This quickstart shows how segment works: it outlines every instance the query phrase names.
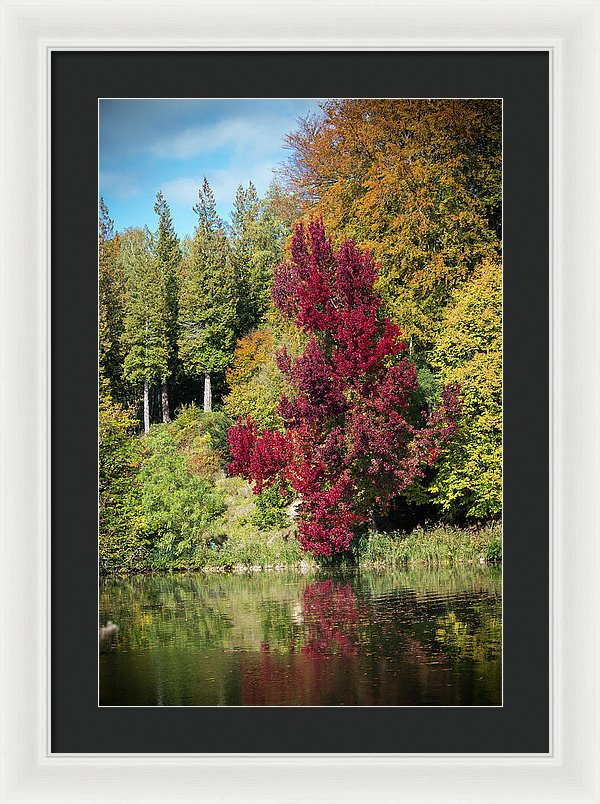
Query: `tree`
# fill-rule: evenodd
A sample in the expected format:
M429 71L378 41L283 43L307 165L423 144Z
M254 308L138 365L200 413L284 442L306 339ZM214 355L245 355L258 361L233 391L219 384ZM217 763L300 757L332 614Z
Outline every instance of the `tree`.
M123 569L134 571L144 566L147 546L144 536L145 524L142 512L142 494L139 476L141 454L139 441L130 435L136 424L125 410L106 395L100 399L99 420L99 558L101 572L110 572Z
M178 359L177 337L178 333L178 305L179 289L178 274L182 257L179 241L175 232L169 207L161 191L157 193L154 209L159 218L158 228L154 240L155 254L158 264L158 268L162 276L162 284L165 297L164 302L165 323L168 342L169 356L168 372L162 383L161 394L162 420L167 424L170 420L168 380L176 375Z
M148 230L128 229L123 233L121 245L121 258L124 264L127 294L126 299L123 341L125 348L124 375L132 383L143 388L143 410L144 432L148 432L150 424L149 389L153 385L162 385L168 376L171 359L168 325L169 318L166 304L165 277L154 251L154 241Z
M500 516L502 508L502 312L501 265L486 260L464 287L453 294L440 328L440 333L431 356L432 363L436 366L443 381L460 384L463 408L456 437L446 447L430 490L435 500L446 516L479 520Z
M271 212L268 203L260 200L253 184L249 182L248 187L239 186L235 197L230 234L232 260L238 287L238 321L237 336L243 335L263 323L265 315L272 306L271 295L274 267L283 259L283 247L284 239L288 233L287 227Z
M411 425L404 416L418 382L415 366L406 359L398 327L381 313L381 298L373 291L378 272L370 254L360 252L348 238L335 254L321 222L312 221L307 230L302 224L295 227L289 260L277 266L272 296L282 315L293 319L309 338L302 354L293 360L284 349L279 355L278 366L295 393L280 398L279 409L285 431L259 430L254 421L239 422L228 434L232 458L229 471L254 481L256 493L284 479L301 498L299 538L304 549L326 556L348 549L356 532L371 522L375 508L385 509L391 500L414 482L440 455L441 446L453 433L459 408L457 388L445 387L440 408L424 419L421 428Z
M110 218L107 206L101 196L99 206L99 242L98 246L99 266L99 368L101 393L110 394L113 398L123 400L124 396L123 377L123 353L122 338L124 327L124 280L122 266L119 260L119 236L114 233L114 223Z
M212 405L211 374L223 374L231 361L235 344L236 308L234 277L224 225L217 213L215 198L208 182L204 177L203 187L199 190L199 200L194 209L198 216L198 222L190 248L189 255L182 267L181 286L179 304L179 354L185 369L191 375L204 378L204 410L209 411Z
M305 213L322 215L327 228L337 239L350 235L362 248L368 248L381 263L379 289L393 317L408 339L413 338L413 349L430 347L448 292L466 282L483 259L497 259L500 250L502 177L501 102L496 100L348 99L324 102L321 116L309 116L287 140L292 154L283 172L287 185Z
M248 416L262 428L280 429L282 425L281 418L278 413L278 402L287 385L276 363L276 354L281 340L271 328L265 326L251 332L237 342L232 364L228 369L226 375L229 392L224 401L224 410L235 420L239 418L246 419Z

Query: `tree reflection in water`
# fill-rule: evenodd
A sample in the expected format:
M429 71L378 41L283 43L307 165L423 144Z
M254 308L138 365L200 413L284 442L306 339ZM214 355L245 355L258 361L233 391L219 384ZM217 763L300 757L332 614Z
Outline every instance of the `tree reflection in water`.
M202 575L141 577L133 580L112 579L102 584L100 616L120 624L113 641L100 643L100 705L246 705L250 706L429 705L499 705L501 701L501 573L492 567L450 568L334 574L316 579L295 573L208 577Z

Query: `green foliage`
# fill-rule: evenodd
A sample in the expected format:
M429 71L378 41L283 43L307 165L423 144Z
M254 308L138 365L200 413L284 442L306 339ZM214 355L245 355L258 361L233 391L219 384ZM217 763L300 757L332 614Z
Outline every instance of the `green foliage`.
M179 276L182 254L178 239L174 229L169 207L161 191L157 193L154 209L159 218L158 228L154 238L154 251L162 281L162 288L164 296L164 306L165 324L169 355L168 378L173 377L178 367L178 349L177 345L178 331L179 287Z
M251 181L246 189L240 184L236 194L230 230L230 239L232 259L238 288L237 335L243 335L263 322L268 311L272 309L271 292L274 268L282 260L284 240L290 232L289 228L275 215L266 202L259 199L254 186Z
M263 569L277 566L294 567L301 561L311 560L301 549L297 539L279 534L271 534L239 529L228 537L221 546L215 546L207 553L205 568L224 568L233 569L243 567L259 567Z
M138 474L141 454L139 440L129 434L135 424L126 411L106 396L100 399L99 418L99 562L101 572L134 571L145 566L147 546L144 536L145 522L142 512L142 494Z
M101 197L99 211L99 242L98 247L99 267L99 363L100 385L102 393L109 394L115 399L122 401L124 397L123 374L123 362L124 358L122 340L124 325L125 286L122 266L119 259L120 237L114 233L114 226L105 203Z
M182 266L181 287L179 305L179 352L185 371L192 376L200 377L206 374L222 373L230 363L235 345L236 311L235 281L224 224L217 215L215 198L205 177L203 186L199 192L199 202L194 208L198 215L198 222L189 253Z
M485 547L485 556L487 561L494 563L499 563L502 559L502 541L501 534L499 533L491 538Z
M276 352L284 343L270 327L262 327L239 340L236 346L232 364L226 375L230 392L224 400L224 409L235 421L240 417L245 420L248 416L262 428L280 428L282 424L277 408L279 398L288 386L276 364Z
M125 376L134 384L139 385L146 381L151 384L164 381L169 374L170 350L168 334L168 313L165 291L165 279L161 266L153 252L153 239L148 230L127 229L121 237L121 260L124 267L126 287L125 326L123 340L126 351L123 368Z
M256 506L250 522L262 530L268 530L279 527L284 527L289 524L289 518L286 512L286 508L290 505L290 494L284 496L281 492L279 484L263 489L261 493L255 497L255 502Z
M232 421L226 414L220 411L204 412L195 405L191 404L180 408L177 417L168 427L168 431L179 449L184 454L189 471L204 477L209 480L214 480L213 475L220 469L224 469L229 457L227 439L227 434Z
M435 502L447 516L480 520L500 516L502 503L502 324L501 266L492 262L485 262L466 285L454 293L441 325L431 357L432 362L438 368L442 382L460 384L463 411L458 434L446 449L436 477L430 488Z
M385 565L408 564L451 565L457 563L477 563L483 561L500 561L502 538L500 524L493 523L478 529L462 529L445 526L438 526L428 529L417 528L409 534L371 532L358 540L355 549L355 559L361 565Z
M149 453L143 462L140 476L143 490L142 507L152 545L151 554L151 565L157 568L194 566L206 554L206 533L209 526L223 511L223 497L208 483L189 471L184 456L177 450L177 444L166 427L158 425L152 428L145 441Z

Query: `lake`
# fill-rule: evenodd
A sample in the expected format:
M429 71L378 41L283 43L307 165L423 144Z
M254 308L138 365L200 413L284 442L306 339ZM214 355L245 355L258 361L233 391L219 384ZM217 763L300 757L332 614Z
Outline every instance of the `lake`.
M100 622L114 621L119 631L100 641L100 706L485 706L502 704L501 568L478 565L455 568L420 568L342 572L256 572L244 574L166 574L102 579L100 589Z

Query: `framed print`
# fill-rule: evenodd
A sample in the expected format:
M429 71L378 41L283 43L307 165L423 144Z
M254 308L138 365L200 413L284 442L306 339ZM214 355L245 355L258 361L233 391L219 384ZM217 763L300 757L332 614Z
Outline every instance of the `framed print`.
M47 5L4 7L3 225L4 335L2 570L7 617L3 665L6 720L3 800L225 798L232 801L377 800L427 800L598 801L596 523L597 278L597 4L507 7L382 5L375 17L358 3L341 21L335 3L321 6L318 34L301 6L229 5L173 8L120 6L108 17L92 4ZM385 154L359 203L375 232L377 209L389 216L380 225L400 254L424 232L423 208L414 210L415 234L401 241L413 219L392 209L401 167L413 157L398 147L428 131L420 152L439 155L455 134L462 150L436 186L461 181L467 143L474 142L468 187L502 244L502 413L503 419L502 580L493 565L492 538L470 556L469 573L390 579L367 566L315 570L301 553L302 579L275 567L284 551L297 550L291 534L274 536L279 499L248 495L266 486L264 456L284 455L277 491L295 510L279 530L296 528L310 555L343 552L359 534L359 518L381 533L368 484L328 429L329 478L316 490L305 482L306 451L325 450L310 420L303 360L314 374L323 354L345 384L343 438L377 440L376 419L388 433L376 455L390 450L398 411L385 406L401 352L414 357L436 292L412 307L385 288L391 274L377 238L357 229L350 247L332 209L347 217L347 197L322 188L341 184L346 162L334 160L346 124L357 152L371 141ZM210 339L211 366L202 358L193 317L210 293L193 282L203 217L224 218L214 186L237 208L264 203L268 187L248 185L251 164L269 166L268 139L280 125L297 160L311 156L283 117L283 106L306 121L304 146L317 149L307 115L325 113L333 147L320 140L331 180L299 187L311 199L286 261L284 241L261 232L261 254L273 247L263 296L259 268L242 267L235 215L223 230L226 249L214 295L221 305ZM127 474L139 463L144 499L140 575L127 578L121 545L100 540L101 599L98 613L97 357L100 344L100 469L103 457L102 411L118 397L117 379L123 376L124 451L142 444L140 458L124 457ZM288 425L272 425L264 395L250 418L248 388L235 386L236 358L278 333L278 367L293 391L272 403ZM374 317L383 369L369 368L369 389L344 370L342 324L378 306L379 292L394 314ZM174 346L181 368L171 371L168 327L147 316L151 298L162 311L158 227L171 213L180 253ZM433 464L443 452L439 434L453 431L449 390L443 410L427 397L421 409L438 427L412 426L414 464ZM118 236L125 297L122 333L105 343L106 264ZM468 302L452 287L458 341L444 354L442 337L420 368L444 366L470 336ZM462 207L452 219L442 202L443 220L428 259L452 241L452 229L473 232L474 212ZM281 330L258 307L270 294L274 266L274 306L296 326L287 348L300 344L286 368ZM172 202L198 169L210 176L194 190L196 222L183 224ZM251 275L246 294L232 294L231 343L217 354L229 313L222 288ZM261 518L266 553L257 559L242 538ZM242 443L270 443L246 480ZM237 164L242 190L237 199L225 165L246 143L247 155ZM493 237L477 242L478 262L494 277ZM394 315L407 327L409 309L420 322L396 350ZM338 489L336 519L316 528L322 505ZM209 566L250 567L244 574L178 574ZM342 271L351 271L352 307L343 321ZM107 474L115 502L103 512L121 510L128 492ZM322 273L332 302L309 307ZM323 345L327 328L316 314L334 316L339 340ZM98 167L106 237L97 240ZM346 462L347 500L330 467ZM477 510L479 474L466 482L473 512ZM236 493L250 500L244 521L235 519ZM107 358L112 344L124 350L115 375ZM228 473L210 444L228 443ZM380 261L378 284L364 249L369 245ZM307 247L312 261L305 289L300 256ZM493 452L476 433L467 453ZM473 316L473 328L494 327L487 312ZM379 505L385 484L380 476L373 487ZM333 413L321 399L320 426ZM397 116L411 126L388 133ZM147 361L149 337L157 371ZM500 354L499 339L484 354Z

